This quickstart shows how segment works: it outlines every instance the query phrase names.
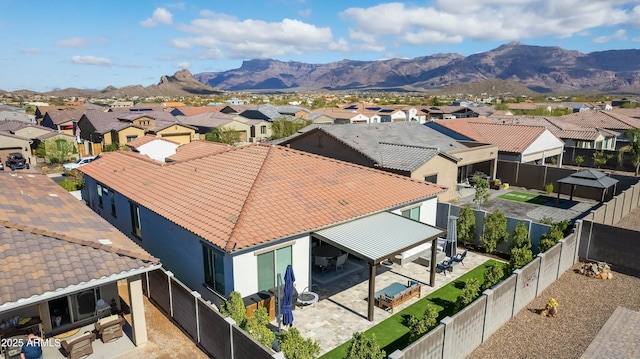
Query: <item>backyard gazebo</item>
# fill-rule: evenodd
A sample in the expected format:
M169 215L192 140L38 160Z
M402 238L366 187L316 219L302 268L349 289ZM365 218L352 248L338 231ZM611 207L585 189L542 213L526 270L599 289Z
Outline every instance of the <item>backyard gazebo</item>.
M560 198L561 189L563 184L571 185L570 200L572 200L574 191L576 186L596 188L601 190L601 202L604 202L605 196L609 188L613 186L613 193L615 193L618 180L610 177L604 173L591 169L586 170L574 173L567 177L558 180L558 201Z

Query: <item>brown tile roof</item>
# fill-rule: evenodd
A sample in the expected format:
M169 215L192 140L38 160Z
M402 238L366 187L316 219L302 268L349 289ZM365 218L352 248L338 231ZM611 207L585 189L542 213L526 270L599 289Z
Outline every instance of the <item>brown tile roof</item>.
M107 153L101 159L81 167L82 172L161 216L229 252L253 246L274 239L287 237L436 196L445 188L427 182L414 180L397 175L278 146L257 144L232 148L226 151L178 163L159 165L146 161L136 160L122 152Z
M168 162L179 162L194 159L229 150L232 146L225 144L208 141L193 141L188 144L182 145L176 149L176 153L168 158Z
M211 112L219 112L220 108L220 106L201 106L197 107L191 106L182 106L177 109L182 115L187 116L192 116L204 113Z
M491 123L493 122L485 118L472 118L468 119L457 119L435 120L434 123L447 128L459 134L471 139L475 141L482 142L484 141L481 134L479 134L475 128L471 126L471 123Z
M102 218L46 176L42 175L22 175L5 173L0 176L0 303L8 303L105 277L145 267L159 262ZM109 240L111 245L103 244L98 240Z
M635 128L640 128L640 119L609 111L604 111L597 110L591 111L579 112L559 117L558 120L565 121L571 123L577 124L583 127L601 128L615 130L625 130Z
M79 121L84 113L84 109L80 110L72 109L65 109L63 110L59 110L47 111L46 115L50 117L53 123L57 125L67 122L71 121L75 122Z
M618 132L603 129L588 127L583 127L577 124L572 123L560 120L556 117L530 116L505 116L503 117L494 117L490 118L496 123L501 124L538 126L544 126L557 137L563 139L567 139L591 141L595 140L601 135L605 137L612 136L619 136Z

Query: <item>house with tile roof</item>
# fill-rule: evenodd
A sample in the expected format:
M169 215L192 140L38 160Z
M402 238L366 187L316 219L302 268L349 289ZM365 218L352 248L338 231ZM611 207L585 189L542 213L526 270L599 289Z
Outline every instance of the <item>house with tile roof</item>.
M85 112L84 109L67 108L65 109L56 109L46 112L39 123L40 125L71 135L75 135L75 126Z
M21 173L0 173L0 240L2 273L0 277L0 321L18 316L41 328L45 336L55 335L95 322L99 315L96 311L96 302L101 299L121 310L117 282L126 279L129 288L128 301L132 317L131 326L135 345L144 344L147 340L141 279L141 275L161 267L160 262L45 175ZM0 335L11 335L8 328L2 328Z
M162 260L164 266L188 286L199 291L204 298L218 304L233 291L238 291L243 297L275 287L278 273L282 273L290 263L296 272L296 286L302 289L312 284L312 248L321 242L328 243L365 261L373 268L381 262L403 251L445 235L442 230L435 228L437 197L445 188L431 183L279 146L253 144L159 164L132 152L120 151L105 153L99 159L81 167L86 185L83 197L90 207L152 254ZM317 235L317 231L377 215L383 214L381 221L392 220L418 226L418 236L407 242L408 237L396 240L354 234L348 238L358 243L347 243ZM378 254L363 254L367 248L375 248ZM186 148L201 144L193 142L180 148Z
M45 148L61 148L65 146L69 147L67 160L77 159L77 149L72 147L76 146L76 138L70 135L45 127L30 123L26 123L21 121L2 121L0 124L0 136L2 136L2 140L0 140L0 160L4 161L9 153L16 152L21 152L29 164L33 166L38 162L36 151L41 144L45 142Z
M430 107L421 109L422 112L426 113L427 121L431 120L442 119L470 118L475 118L479 117L479 113L473 110L475 109L463 106L432 106Z
M176 150L181 144L152 134L148 134L143 137L127 143L126 146L130 148L133 151L149 157L150 158L157 161L165 162L168 157L176 154Z
M561 167L564 148L564 142L543 126L529 126L502 124L497 123L485 118L476 119L460 119L440 120L429 122L427 126L442 133L460 140L467 140L493 144L498 146L498 160L528 163L542 164L555 161L557 165Z
M470 146L416 122L401 122L397 123L322 125L313 125L279 143L281 145L308 152L402 175L418 180L424 180L446 187L448 190L439 195L439 200L448 201L458 197L457 185L464 182L468 173L483 171L494 178L498 153L497 146L487 144Z
M197 128L200 140L205 140L206 134L216 129L232 130L238 133L241 142L258 142L263 141L272 135L271 123L265 120L249 119L236 114L230 114L219 112L205 112L191 116L179 116L178 119L181 123Z
M588 111L578 112L563 116L558 117L559 121L570 123L586 127L610 130L619 133L616 142L616 151L628 144L629 139L625 137L625 132L630 129L640 128L640 119L632 117L616 111L590 110Z

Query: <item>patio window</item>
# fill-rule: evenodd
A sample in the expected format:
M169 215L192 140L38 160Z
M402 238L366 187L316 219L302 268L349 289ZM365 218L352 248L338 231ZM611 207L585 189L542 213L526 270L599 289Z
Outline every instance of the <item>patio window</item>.
M108 188L109 187L102 186L102 191L103 195L109 198L111 205L111 215L117 218L116 213L115 198L115 194L113 190ZM100 203L102 206L102 199L100 195Z
M225 294L224 277L224 269L223 254L203 244L202 248L203 250L204 274L205 285L206 285L213 290L221 294Z
M268 290L276 286L277 274L279 273L284 275L287 265L292 264L292 246L286 246L272 251L260 254L257 256L258 272L258 291Z
M410 209L404 210L401 213L402 216L408 218L418 221L420 220L420 206L415 207Z
M132 228L132 233L141 240L141 230L140 219L139 206L131 202L130 203L131 220Z

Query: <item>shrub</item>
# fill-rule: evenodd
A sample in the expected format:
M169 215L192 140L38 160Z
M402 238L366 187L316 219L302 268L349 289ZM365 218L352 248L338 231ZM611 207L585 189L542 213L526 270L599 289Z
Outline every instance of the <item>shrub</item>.
M529 238L527 226L522 222L518 222L512 234L512 239L511 248L531 248L531 242Z
M472 278L465 281L465 284L461 295L457 298L456 305L457 310L460 310L468 305L474 301L480 294L480 284L477 278Z
M540 239L539 252L541 253L546 251L553 246L558 243L558 241L568 235L571 229L569 227L569 221L567 220L556 222L552 222L550 230L546 233L542 235Z
M510 265L512 269L518 269L523 267L527 264L533 260L533 254L531 249L525 248L512 248L510 252Z
M434 327L435 327L437 323L438 312L437 307L431 304L428 304L425 310L424 314L422 318L418 318L412 315L408 320L408 325L410 332L410 339L411 343L425 334Z
M554 187L553 183L547 183L545 186L545 190L548 195L553 193Z
M498 263L494 263L489 266L484 274L484 280L483 289L487 289L498 283L504 276L504 272L503 265Z
M466 246L473 243L476 235L476 221L475 216L473 211L469 205L465 205L460 211L459 216L456 221L456 231L458 239Z
M227 317L231 317L236 323L239 327L244 329L246 327L247 321L246 306L245 308L244 302L239 292L233 291L230 295L229 299L224 302L220 308L221 314Z
M265 346L271 349L275 334L266 326L269 322L269 315L265 307L260 307L254 311L252 317L247 320L246 331L256 340Z
M499 210L495 210L495 211L487 215L484 220L485 228L484 233L481 240L485 249L488 253L493 253L496 251L498 244L505 242L508 238L507 225L507 221L504 213Z
M80 190L84 188L84 182L73 180L65 179L59 183L59 185L69 192L72 191Z
M376 340L375 333L368 339L362 332L354 332L352 339L348 346L345 359L386 359L386 352L380 348Z
M575 162L579 168L581 165L584 161L584 157L580 155L575 157Z
M292 327L288 330L282 331L278 337L278 341L281 350L287 359L312 359L317 358L320 352L320 347L317 341L303 338L297 328Z

